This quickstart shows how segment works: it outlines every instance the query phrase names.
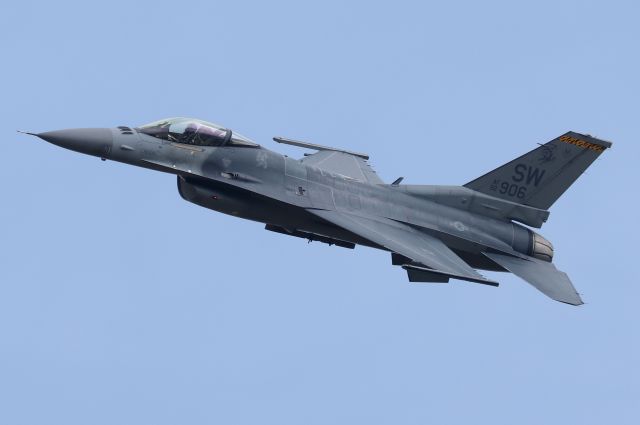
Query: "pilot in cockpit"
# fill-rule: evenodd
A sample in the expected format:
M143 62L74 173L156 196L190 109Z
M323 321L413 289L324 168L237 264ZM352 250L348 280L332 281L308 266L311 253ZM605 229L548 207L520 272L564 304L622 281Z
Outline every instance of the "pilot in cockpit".
M196 138L198 127L195 123L189 123L186 127L183 132L180 136L178 141L181 143L190 144L198 144Z
M171 142L193 145L217 147L222 146L229 145L251 147L258 147L260 146L245 137L221 126L200 120L188 118L169 118L141 126L137 128L140 133Z

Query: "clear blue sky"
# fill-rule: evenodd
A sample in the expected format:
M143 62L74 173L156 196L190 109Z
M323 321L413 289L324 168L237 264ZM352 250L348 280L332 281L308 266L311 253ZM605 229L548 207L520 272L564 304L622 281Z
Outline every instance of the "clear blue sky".
M20 2L5 3L0 19L2 144L0 231L0 424L447 424L640 424L638 225L640 57L637 2L538 1L525 5L515 2L331 2ZM588 132L615 143L557 203L541 233L555 243L557 267L569 273L587 304L577 308L553 302L513 276L488 273L503 283L498 289L456 281L443 285L409 285L404 272L391 266L388 254L361 247L351 251L264 232L261 225L214 213L183 201L177 193L175 177L76 154L14 132L18 129L42 131L64 128L137 125L169 116L193 116L224 124L273 149L300 157L303 150L275 145L270 137L280 135L367 152L385 182L404 175L410 184L462 184L568 130Z

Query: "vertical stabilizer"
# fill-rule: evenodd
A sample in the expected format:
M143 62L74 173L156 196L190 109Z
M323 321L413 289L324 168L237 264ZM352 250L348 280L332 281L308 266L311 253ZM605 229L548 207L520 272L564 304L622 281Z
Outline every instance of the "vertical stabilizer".
M467 188L493 196L544 210L549 209L552 205L598 157L601 153L612 145L610 142L574 132L569 132L494 170L464 185Z

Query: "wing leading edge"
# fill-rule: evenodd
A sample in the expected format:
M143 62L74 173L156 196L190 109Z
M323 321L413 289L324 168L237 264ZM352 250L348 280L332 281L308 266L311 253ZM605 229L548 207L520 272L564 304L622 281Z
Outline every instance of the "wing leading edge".
M396 221L384 218L367 218L341 212L309 209L309 212L325 220L375 243L393 252L408 258L417 264L412 263L405 266L410 276L429 275L433 276L434 281L444 281L449 278L464 280L497 286L497 282L492 281L479 274L450 249L439 239Z

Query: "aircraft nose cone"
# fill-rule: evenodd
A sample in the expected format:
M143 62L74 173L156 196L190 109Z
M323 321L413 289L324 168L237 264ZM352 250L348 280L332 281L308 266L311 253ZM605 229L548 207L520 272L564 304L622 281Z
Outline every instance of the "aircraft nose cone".
M52 131L37 134L37 137L58 146L78 152L103 158L107 157L111 150L113 142L113 136L111 130L107 128L82 128L78 129L71 129Z

